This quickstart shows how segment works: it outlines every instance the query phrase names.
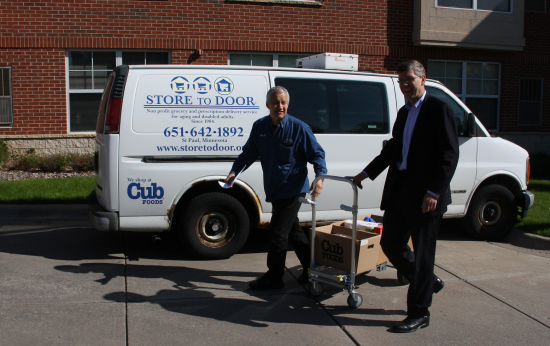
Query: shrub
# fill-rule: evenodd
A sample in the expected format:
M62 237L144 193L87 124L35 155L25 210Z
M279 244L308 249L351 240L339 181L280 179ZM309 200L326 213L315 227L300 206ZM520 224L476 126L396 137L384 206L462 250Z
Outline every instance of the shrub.
M63 154L54 154L46 156L41 156L37 158L37 168L45 172L62 172L66 169L68 162L67 155Z
M68 154L67 157L68 165L70 165L74 171L79 172L86 172L94 170L94 154Z
M0 165L7 161L9 157L9 148L6 143L2 140L0 138Z
M15 157L14 167L12 168L19 170L23 170L27 171L38 167L38 157L34 154L34 150L30 150L24 155L19 155Z

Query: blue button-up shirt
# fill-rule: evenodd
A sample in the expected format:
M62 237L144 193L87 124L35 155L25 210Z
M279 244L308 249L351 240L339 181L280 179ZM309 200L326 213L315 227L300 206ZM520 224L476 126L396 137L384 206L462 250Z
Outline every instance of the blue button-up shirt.
M325 152L314 136L310 126L298 119L288 114L274 127L269 116L263 117L254 123L248 140L244 146L242 152L232 166L231 173L236 174L246 166L247 170L259 157L262 166L264 187L267 203L279 199L290 198L300 193L309 192L309 186L307 166L307 161L313 165L316 176L326 174Z

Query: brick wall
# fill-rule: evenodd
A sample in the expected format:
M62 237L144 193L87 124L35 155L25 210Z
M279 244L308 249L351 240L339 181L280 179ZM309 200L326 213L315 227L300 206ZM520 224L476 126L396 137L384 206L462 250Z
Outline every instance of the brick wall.
M0 136L6 134L15 135L38 134L62 134L67 132L66 86L65 65L65 53L63 49L55 49L42 48L38 49L0 49L0 65L8 65L12 67L13 112L14 120L13 128L0 128Z
M321 52L340 52L360 55L359 69L385 73L394 72L400 62L414 57L425 63L430 59L500 62L502 66L500 117L500 130L506 132L550 132L549 102L544 102L543 125L534 127L517 127L517 116L519 77L550 77L550 31L548 27L549 13L525 12L525 34L527 45L524 52L506 52L445 48L413 47L414 0L328 0L321 6L206 0L150 1L121 0L5 1L0 3L0 64L13 66L14 128L0 128L0 135L67 134L67 104L64 55L66 49L155 49L170 50L173 64L226 64L229 52L233 51L310 53ZM550 99L550 88L544 88L545 100ZM202 56L195 55L196 49L202 49Z

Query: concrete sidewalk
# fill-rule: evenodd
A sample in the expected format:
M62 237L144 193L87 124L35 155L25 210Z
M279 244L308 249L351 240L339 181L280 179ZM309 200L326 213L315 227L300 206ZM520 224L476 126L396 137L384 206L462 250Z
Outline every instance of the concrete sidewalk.
M227 260L199 261L185 255L174 237L163 236L163 243L155 246L149 234L100 233L94 230L83 220L61 220L39 221L26 220L1 224L0 232L0 345L44 344L69 345L276 345L284 344L314 345L470 345L547 345L550 338L550 252L512 246L508 244L471 241L452 225L445 222L440 235L435 272L446 282L445 288L433 298L431 327L409 334L391 334L387 328L405 317L406 286L399 286L394 269L359 276L357 282L365 303L354 311L346 305L347 292L327 289L319 298L312 298L296 280L301 270L293 253L289 252L284 289L265 292L255 292L248 289L248 282L266 271L265 233L256 233L240 253Z

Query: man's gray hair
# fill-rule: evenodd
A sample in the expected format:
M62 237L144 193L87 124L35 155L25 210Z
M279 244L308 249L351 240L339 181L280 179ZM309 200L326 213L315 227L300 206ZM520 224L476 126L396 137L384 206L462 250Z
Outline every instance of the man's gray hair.
M272 100L271 99L272 94L280 94L284 93L287 95L287 99L288 103L290 101L290 97L289 93L287 89L281 86L276 86L269 89L266 95L266 103L268 103Z
M424 67L419 61L415 60L410 60L404 62L400 64L397 70L398 73L405 72L411 70L413 70L415 74L419 77L422 77L426 75L426 72Z

